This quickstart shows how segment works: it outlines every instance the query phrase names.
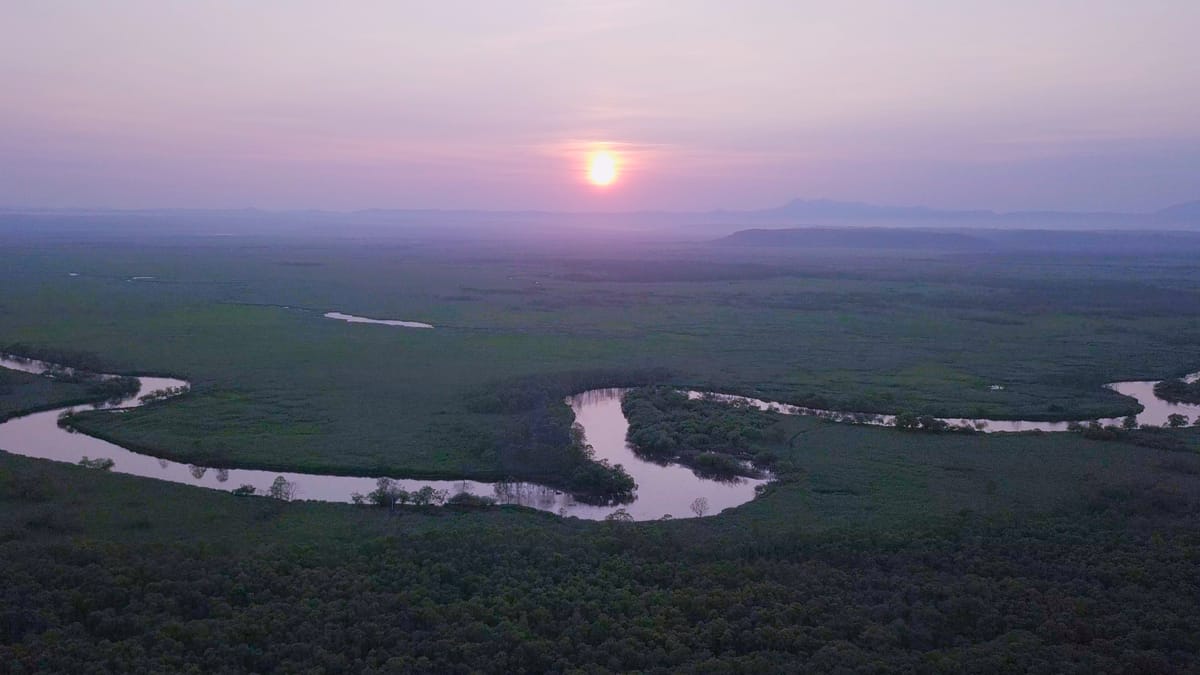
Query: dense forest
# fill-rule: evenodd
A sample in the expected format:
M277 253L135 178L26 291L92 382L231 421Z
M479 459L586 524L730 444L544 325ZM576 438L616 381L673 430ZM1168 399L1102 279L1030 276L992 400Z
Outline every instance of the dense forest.
M93 400L82 385L60 382L29 373L0 368L0 421L31 411L67 405L77 401Z
M139 381L132 377L102 377L90 373L65 369L55 369L38 375L0 368L0 421L29 412L65 406L102 402L122 399L137 393L139 388Z
M21 359L31 359L67 368L74 368L92 373L101 373L105 371L107 366L101 357L94 352L85 350L65 349L19 342L14 342L0 346L0 353Z
M1168 401L1200 404L1200 380L1191 382L1180 379L1167 379L1156 384L1154 390L1158 397Z
M96 459L76 467L0 454L0 659L10 672L315 672L344 673L493 672L709 672L787 670L834 672L1190 672L1200 658L1200 534L1193 525L1200 512L1200 432L1194 430L1089 428L1053 441L1040 435L995 437L913 434L775 414L684 395L663 386L627 392L631 437L672 438L677 459L721 450L775 465L781 478L757 502L714 518L646 523L578 521L473 498L434 508L416 495L400 494L386 479L357 506L297 502L285 491L243 497L107 473ZM1057 506L1030 511L1016 492L992 510L929 508L955 491L952 480L987 466L986 498L1017 478L1003 463L1004 448L1027 449L1046 458L1037 472L1080 471L1077 458L1106 449L1124 461L1098 460L1121 469L1072 487L1050 478ZM886 465L854 482L846 472L943 448L929 458L944 484L907 515L894 497L880 496L893 509L884 522L814 528L798 516L807 501L855 499L897 475ZM1171 439L1172 452L1132 444L1141 436ZM855 457L852 447L883 441L874 458ZM1028 453L1018 452L1014 466L1027 467ZM834 478L848 487L822 490ZM842 462L831 474L820 462ZM1068 448L1056 459L1045 449Z
M1181 496L1108 492L1075 509L1029 518L985 518L970 514L901 530L810 533L781 521L747 527L713 521L658 523L582 523L507 509L485 512L409 507L394 511L244 498L0 455L0 658L8 672L538 672L819 670L833 672L1187 672L1200 654L1197 501Z
M728 403L703 398L690 400L686 394L669 387L645 387L627 391L622 398L622 409L629 423L628 440L635 452L651 460L663 462L673 461L689 466L702 475L717 476L757 475L762 472L754 466L767 467L775 465L777 458L763 443L767 440L781 441L783 432L776 424L779 418L738 402Z
M492 441L488 451L497 455L501 465L514 475L531 476L546 483L568 490L580 500L596 503L618 503L630 501L637 485L622 466L594 460L592 452L573 423L574 418L565 401L566 396L586 390L630 386L660 381L670 374L664 369L642 369L570 371L548 375L516 378L492 382L467 398L467 406L472 412L490 414L510 414L512 418Z

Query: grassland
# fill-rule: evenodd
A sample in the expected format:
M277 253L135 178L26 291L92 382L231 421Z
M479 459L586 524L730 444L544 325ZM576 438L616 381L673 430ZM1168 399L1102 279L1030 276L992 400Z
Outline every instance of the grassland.
M779 480L755 501L711 518L647 523L592 523L516 508L388 509L250 498L0 454L0 661L12 672L234 672L706 672L790 670L861 672L1190 672L1199 660L1200 429L1163 430L1174 451L1068 434L972 435L912 433L776 415L747 445L749 454L771 458ZM851 408L1030 418L1116 416L1129 404L1098 385L1106 381L1179 375L1199 366L1200 264L1185 256L983 256L754 253L665 245L628 251L446 244L187 240L87 242L11 241L0 279L0 341L97 352L115 371L175 374L196 385L186 397L117 416L83 417L85 428L179 459L246 466L439 475L554 477L555 435L571 419L558 397L575 389L627 378ZM35 406L77 393L43 380L8 375L4 406ZM434 323L432 332L348 324L320 318L327 310ZM531 442L545 453L516 452Z
M0 368L0 422L19 413L51 408L89 400L89 396L84 385L72 383L58 382L32 374Z
M416 476L545 477L560 471L506 450L506 439L521 438L527 414L481 411L468 403L483 394L505 399L523 381L587 383L569 373L668 370L670 384L855 409L1019 418L1098 417L1131 413L1131 402L1099 387L1111 380L1178 375L1200 364L1200 330L1191 318L1200 307L1200 271L1190 257L1008 256L774 254L772 258L693 246L642 246L622 251L527 245L257 241L256 239L65 243L17 242L10 247L12 264L1 271L0 340L98 352L119 371L170 373L193 381L194 391L178 401L121 416L81 418L80 427L183 460L308 471L379 471ZM434 323L434 331L348 324L321 318L327 310ZM552 384L543 396L554 419L563 415Z

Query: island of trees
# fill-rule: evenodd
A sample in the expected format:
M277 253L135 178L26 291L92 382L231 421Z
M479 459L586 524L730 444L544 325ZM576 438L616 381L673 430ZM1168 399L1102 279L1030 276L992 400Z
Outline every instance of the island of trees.
M625 393L622 400L622 409L629 423L627 438L636 453L653 461L682 463L701 475L715 477L759 476L761 472L754 464L770 464L773 458L756 446L768 436L768 429L775 424L775 419L769 414L743 403L718 401L703 398L691 399L685 394L671 388L658 386L634 389Z
M1155 395L1161 399L1174 403L1181 403L1200 404L1200 380L1189 382L1179 378L1163 380L1155 385L1154 390Z

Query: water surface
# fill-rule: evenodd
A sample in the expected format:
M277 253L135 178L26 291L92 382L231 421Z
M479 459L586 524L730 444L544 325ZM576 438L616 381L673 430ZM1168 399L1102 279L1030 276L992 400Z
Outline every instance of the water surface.
M1136 400L1143 406L1143 411L1135 416L1139 426L1167 426L1169 415L1182 413L1192 422L1200 416L1200 405L1168 402L1157 397L1153 390L1158 381L1128 381L1105 384L1105 387ZM895 422L895 416L847 411L826 410L773 402L749 397L691 390L685 393L692 399L707 397L731 403L735 402L782 414L815 416L838 421L891 427ZM970 426L981 432L1025 432L1029 431L1068 432L1072 421L1031 421L960 418L937 418L953 426ZM1097 420L1102 425L1121 425L1125 417L1115 417L1096 420L1078 420L1074 422L1084 424ZM1195 381L1200 378L1200 372L1185 376L1185 381Z
M578 503L570 494L542 485L524 482L434 481L397 478L399 487L412 492L428 485L451 496L463 492L494 498L500 503L522 505L563 515L602 520L621 507L635 520L651 520L666 517L695 517L691 504L700 497L708 503L701 515L712 515L752 500L766 480L739 478L726 482L703 478L680 464L651 462L638 457L626 442L628 423L621 409L621 389L602 389L582 393L567 399L596 458L623 465L638 484L635 501L620 507ZM279 475L295 484L298 499L349 503L354 492L364 495L375 489L375 478L198 466L161 459L57 426L63 408L14 418L0 425L0 449L16 454L76 464L83 457L113 459L115 472L228 491L248 484L262 495ZM1200 413L1200 405L1172 404L1155 397L1152 380L1107 384L1113 390L1136 399L1146 408L1137 417L1140 424L1164 425L1169 414L1181 413L1194 420ZM820 410L737 396L691 391L690 397L708 396L722 401L742 403L783 414L814 415L836 420L883 425L894 423L894 416ZM143 404L138 397L157 391L176 391L189 385L185 380L160 377L141 377L138 395L117 402L79 407L75 410L109 410L112 415ZM970 424L988 432L1066 431L1069 423L946 419L951 424ZM0 357L0 366L32 373L43 373L51 366L42 362ZM1121 418L1101 419L1101 423L1120 424Z
M400 488L413 492L427 485L452 496L461 492L490 497L504 504L518 504L563 515L602 520L621 507L635 520L653 520L665 516L694 517L689 505L699 496L708 500L707 516L751 500L761 480L740 479L730 484L702 478L679 464L659 465L638 458L624 441L628 426L620 407L620 390L599 390L572 397L568 400L597 458L623 465L639 485L634 502L620 507L578 503L570 494L542 485L523 482L436 481L396 478ZM83 457L113 459L115 472L228 491L250 484L262 495L279 475L296 485L298 499L349 503L352 493L366 494L375 489L376 478L209 467L176 462L129 450L113 443L58 427L58 418L64 408L17 417L0 425L0 449L20 455L76 464ZM74 410L109 410L111 415L142 404L137 398L151 392L187 387L188 383L174 378L141 377L138 395L113 404L81 406ZM44 372L49 364L0 357L0 366L35 373Z
M326 318L345 321L351 323L359 323L385 325L410 328L433 329L433 325L426 323L411 321L384 319L376 319L346 314L339 312L328 312L322 315Z

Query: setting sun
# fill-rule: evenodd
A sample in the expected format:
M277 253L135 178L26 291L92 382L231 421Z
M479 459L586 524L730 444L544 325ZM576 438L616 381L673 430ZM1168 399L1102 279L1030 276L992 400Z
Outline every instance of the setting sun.
M588 179L593 185L604 186L612 184L617 179L617 160L614 154L608 151L595 151L588 158Z

